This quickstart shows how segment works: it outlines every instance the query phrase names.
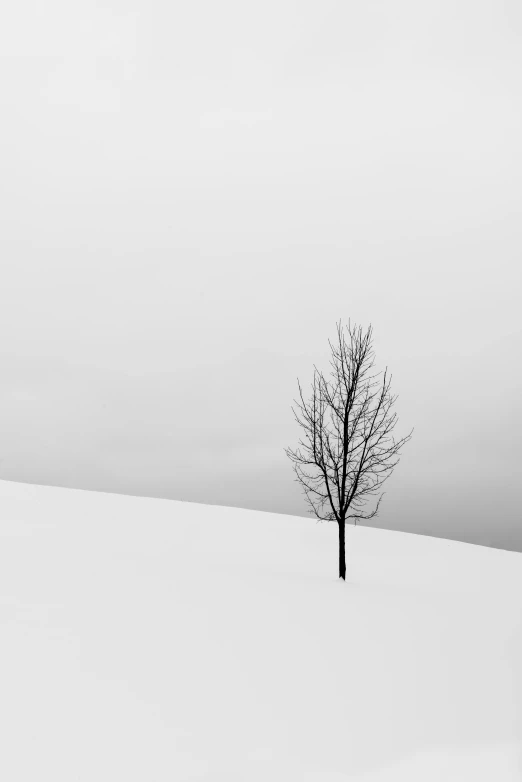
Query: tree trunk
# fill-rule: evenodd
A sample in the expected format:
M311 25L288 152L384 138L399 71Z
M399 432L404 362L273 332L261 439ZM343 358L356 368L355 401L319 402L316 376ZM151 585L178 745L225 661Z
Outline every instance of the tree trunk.
M344 519L338 522L339 526L339 578L346 579L346 570L345 547L345 521Z

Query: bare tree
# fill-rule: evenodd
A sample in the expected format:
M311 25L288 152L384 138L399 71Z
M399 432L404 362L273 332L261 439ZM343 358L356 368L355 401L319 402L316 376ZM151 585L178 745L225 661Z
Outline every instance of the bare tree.
M328 341L332 352L330 381L315 366L311 400L305 403L301 386L298 379L300 401L292 411L304 434L296 450L285 449L286 455L292 460L297 479L303 488L311 510L319 520L338 522L339 531L339 578L346 579L345 540L345 524L347 519L371 519L377 515L384 492L380 494L373 510L364 514L363 510L368 500L375 496L398 462L400 449L411 437L413 430L405 437L395 441L393 434L398 415L391 410L397 397L392 395L390 389L391 378L386 368L381 381L378 373L373 373L374 359L371 324L364 334L361 327L348 325L344 332L340 320L337 326L337 341L335 345Z

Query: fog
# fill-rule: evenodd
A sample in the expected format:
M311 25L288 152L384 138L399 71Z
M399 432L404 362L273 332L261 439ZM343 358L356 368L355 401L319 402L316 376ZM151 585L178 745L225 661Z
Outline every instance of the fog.
M522 355L520 194L522 178L522 10L516 2L359 3L345 2L185 3L50 3L21 2L6 10L0 35L2 104L0 278L0 478L308 515L284 449L300 437L290 409L300 380L306 389L316 366L328 370L329 348L338 318L374 326L377 367L392 371L400 434L416 429L392 478L374 525L522 550L520 499L522 408Z

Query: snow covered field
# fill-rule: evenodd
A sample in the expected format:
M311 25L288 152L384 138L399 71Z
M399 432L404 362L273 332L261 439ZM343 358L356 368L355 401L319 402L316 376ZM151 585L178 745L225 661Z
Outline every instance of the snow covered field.
M10 782L183 782L190 779L212 782L338 782L522 780L522 554L408 534L361 527L347 527L347 583L337 580L337 526L301 518L237 509L39 486L0 481L0 779Z

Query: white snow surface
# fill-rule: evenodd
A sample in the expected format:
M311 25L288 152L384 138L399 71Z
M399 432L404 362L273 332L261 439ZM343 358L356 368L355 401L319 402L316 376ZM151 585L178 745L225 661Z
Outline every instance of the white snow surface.
M282 782L493 781L522 780L522 554L427 537L364 527L347 527L347 582L337 579L337 527L310 519L238 509L0 481L0 779L9 782L185 782Z

